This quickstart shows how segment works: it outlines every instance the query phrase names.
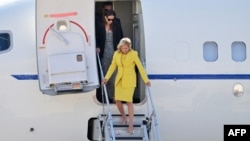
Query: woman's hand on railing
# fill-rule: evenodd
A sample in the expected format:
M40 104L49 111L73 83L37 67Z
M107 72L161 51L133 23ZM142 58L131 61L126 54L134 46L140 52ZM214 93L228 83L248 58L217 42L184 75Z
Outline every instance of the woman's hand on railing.
M102 81L102 85L104 85L109 81L107 79L103 79Z
M149 81L150 82L146 82L145 85L147 86L151 86L151 82Z

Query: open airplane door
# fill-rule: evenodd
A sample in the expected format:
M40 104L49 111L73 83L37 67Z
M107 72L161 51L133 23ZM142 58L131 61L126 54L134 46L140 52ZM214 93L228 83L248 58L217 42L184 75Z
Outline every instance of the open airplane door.
M36 0L36 36L38 72L39 83L41 92L49 95L68 94L78 92L88 92L94 90L99 86L98 71L97 66L95 45L94 2L93 0Z

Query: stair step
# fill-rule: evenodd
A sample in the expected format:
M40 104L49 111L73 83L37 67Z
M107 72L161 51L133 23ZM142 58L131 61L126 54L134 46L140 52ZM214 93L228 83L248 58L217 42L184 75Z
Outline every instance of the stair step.
M127 132L128 128L129 119L127 114L127 123L123 125L121 123L122 119L120 114L112 114L112 119L113 127L114 131L115 139L121 141L148 141L148 136L146 127L145 122L147 119L145 115L146 114L136 114L134 115L133 124L134 130L133 134ZM106 128L107 129L105 135L105 136L109 137L113 136L111 134L111 128L109 124ZM104 119L107 118L106 115L101 115L102 120L106 120Z
M140 117L138 116L145 117L145 114L134 114L135 117ZM112 116L120 116L118 117L122 116L119 114L112 114ZM101 114L101 116L106 116L106 114ZM128 114L125 115L128 116Z
M127 129L128 131L128 125L114 125L113 129L114 129L115 136L117 140L144 140L147 135L144 131L145 125L134 125L134 130L133 134L129 133L128 133ZM111 136L111 130L109 127L109 136Z
M124 124L126 125L113 125L113 127L128 127L128 125ZM134 124L133 127L141 127L141 125Z
M135 114L134 117L134 121L132 122L136 125L140 125L144 123L143 122L146 118L144 114ZM121 115L117 114L113 114L112 117L113 125L120 125L121 123ZM126 115L127 117L127 121L126 125L127 125L129 120L128 115ZM107 115L102 115L100 116L104 117Z
M134 140L141 141L145 139L142 137L115 137L116 140Z

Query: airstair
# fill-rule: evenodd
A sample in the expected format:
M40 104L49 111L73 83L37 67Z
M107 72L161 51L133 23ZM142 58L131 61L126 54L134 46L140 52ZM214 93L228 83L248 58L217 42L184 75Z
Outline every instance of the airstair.
M151 94L150 89L151 88L147 87L148 93L147 91L147 96L148 100L147 101L148 107L151 106L145 113L135 113L134 116L134 129L133 133L128 133L127 128L128 130L128 123L122 125L121 122L121 115L119 114L112 114L110 107L110 105L106 88L105 84L103 87L104 92L103 96L104 100L105 98L106 104L103 103L103 113L96 117L89 120L88 132L88 136L89 140L102 141L117 141L115 140L124 141L161 141L156 112ZM98 60L102 78L103 78L103 73L101 68L100 59L98 55ZM151 109L151 111L148 110ZM144 114L147 113L149 114Z
M120 121L121 117L120 115L112 115L113 129L113 131L111 129L110 125L108 124L105 125L104 133L105 135L105 140L110 141L108 140L124 140L124 141L128 140L145 141L149 141L147 124L148 122L148 120L144 114L135 114L134 117L134 131L133 133L129 133L127 132L128 126L128 124L121 125ZM105 115L103 115L101 121L105 121ZM114 139L112 137L112 132L115 132L114 133Z

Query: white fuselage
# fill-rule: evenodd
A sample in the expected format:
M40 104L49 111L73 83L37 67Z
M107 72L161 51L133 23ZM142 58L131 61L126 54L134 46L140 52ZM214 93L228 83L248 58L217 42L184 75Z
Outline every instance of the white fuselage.
M166 0L141 0L143 23L145 46L145 56L140 59L146 60L146 68L152 84L151 91L156 109L162 141L223 141L223 129L225 124L250 124L250 88L249 83L250 75L249 58L250 32L249 1L241 0L236 1L230 0L213 1L207 0L201 2L196 0L187 1L183 0L174 1ZM104 111L101 104L96 98L95 90L87 93L82 93L53 96L43 94L40 90L37 75L36 25L35 21L36 17L35 0L23 0L4 6L0 6L0 33L7 31L12 34L12 49L7 52L0 52L0 141L7 141L87 141L88 120L92 117L96 117ZM245 59L236 62L232 50L234 43L242 45L243 51L238 54L244 54L244 44L246 48ZM207 61L205 49L206 45L217 48L217 57L212 61ZM147 103L135 104L135 113L147 113ZM111 104L111 113L118 113L115 105ZM237 96L234 94L242 94Z

